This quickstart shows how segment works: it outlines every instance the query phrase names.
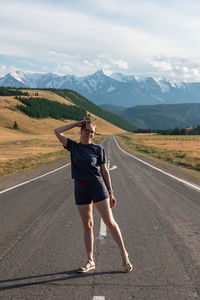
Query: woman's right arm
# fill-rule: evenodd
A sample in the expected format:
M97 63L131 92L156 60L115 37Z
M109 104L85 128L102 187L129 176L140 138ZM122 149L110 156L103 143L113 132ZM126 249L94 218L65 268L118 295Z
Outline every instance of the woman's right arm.
M67 143L67 139L62 133L71 129L75 127L82 127L85 121L86 120L81 120L83 121L80 121L68 124L55 129L54 128L54 132L59 141L66 147Z

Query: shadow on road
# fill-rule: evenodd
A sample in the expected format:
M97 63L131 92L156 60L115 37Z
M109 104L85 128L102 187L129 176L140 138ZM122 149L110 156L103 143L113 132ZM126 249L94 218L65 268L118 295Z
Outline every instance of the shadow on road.
M120 271L112 271L100 272L82 273L78 273L76 268L75 270L71 270L67 271L54 273L31 276L15 278L10 279L0 280L0 286L0 290L7 290L16 288L20 288L30 286L46 284L51 283L55 283L56 285L56 282L65 281L75 279L90 277L96 275L117 274L123 273L124 275L124 272ZM42 280L38 281L34 281L28 282L27 281L31 279L40 279L38 278L42 278ZM54 276L60 276L57 278L52 278L52 277L56 277ZM16 283L19 281L24 281L20 283ZM50 278L43 279L46 277L50 277ZM2 284L7 284L9 285L1 285ZM11 283L10 286L8 283Z

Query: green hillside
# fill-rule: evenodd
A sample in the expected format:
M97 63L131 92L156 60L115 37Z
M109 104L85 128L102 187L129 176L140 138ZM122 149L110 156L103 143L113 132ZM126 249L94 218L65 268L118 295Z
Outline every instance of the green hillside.
M131 131L132 132L136 130L136 126L132 123L132 124L128 121L124 119L123 118L101 108L81 95L76 92L70 90L50 89L48 90L52 91L66 98L66 99L79 106L85 110L96 115L109 122L127 131Z
M127 109L120 115L131 123L135 125L140 128L159 129L166 129L178 127L180 128L184 128L192 126L198 126L200 123L200 103L193 103L191 104L187 103L185 104L174 104L166 105L166 104L147 106L138 106L132 107Z
M81 95L76 92L71 90L61 89L37 89L37 91L48 91L52 92L64 98L77 106L69 105L69 103L63 104L58 103L55 101L50 101L42 97L35 98L35 96L38 96L38 92L33 97L29 97L29 91L33 91L36 89L23 89L26 91L22 93L21 88L8 88L0 87L0 96L16 96L16 99L23 103L23 105L18 105L17 108L23 112L31 117L36 118L45 118L49 117L61 120L68 119L78 120L85 119L90 119L90 115L85 112L87 111L101 118L122 129L128 131L133 132L138 128L123 118L101 108ZM20 96L28 96L28 98L22 97Z
M36 98L30 97L26 98L22 97L16 97L16 99L26 105L17 105L17 108L29 116L35 118L48 118L48 117L60 120L68 119L73 120L78 120L87 119L87 115L86 111L82 108L74 105L68 105L60 103L56 101L52 101L44 98Z
M110 112L114 114L121 115L127 108L121 106L117 106L109 104L102 104L98 106L101 107L101 108Z

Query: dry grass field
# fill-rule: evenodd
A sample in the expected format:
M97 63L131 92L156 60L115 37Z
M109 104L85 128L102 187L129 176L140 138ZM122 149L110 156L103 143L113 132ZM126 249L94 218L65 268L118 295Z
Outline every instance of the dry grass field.
M43 119L37 119L31 118L16 109L16 105L21 103L12 96L0 96L0 177L31 169L36 167L69 155L67 151L63 149L53 132L53 129L75 121L69 120L61 121L49 118ZM188 168L200 171L200 136L161 136L154 134L130 134L106 121L90 113L91 119L97 126L97 134L94 141L98 143L106 136L116 134L125 147L134 151L160 159L184 166ZM30 96L35 97L36 94L41 97L62 103L73 105L71 102L52 92L39 90L27 90ZM67 136L79 142L80 134L80 128L75 128L67 132ZM12 128L15 120L18 125L18 129Z
M74 105L70 100L69 98L69 101L66 99L58 95L53 92L44 90L28 90L29 96L27 97L36 97L36 93L37 95L37 97L44 98L48 99L49 100L55 101L69 105ZM27 90L20 90L23 92L27 92ZM24 95L23 97L25 97Z
M198 135L188 136L190 135L178 136L162 136L153 134L125 134L118 137L123 144L130 149L157 158L176 164L181 165L194 170L200 171L200 136Z
M70 120L61 121L49 118L41 119L37 119L31 118L16 109L16 105L21 103L12 96L0 96L0 177L13 174L17 172L24 171L63 157L67 156L68 152L62 148L62 146L54 134L53 130L56 128L76 121ZM125 131L98 117L90 113L92 121L97 125L97 133L95 141L98 142L106 135L118 134L119 133L124 133ZM73 104L60 96L48 91L34 90L28 90L29 95L34 97L37 92L39 97L43 97L47 99L67 104ZM80 128L74 128L67 133L68 136L73 139L78 141L80 136ZM14 120L17 122L19 129L13 129Z

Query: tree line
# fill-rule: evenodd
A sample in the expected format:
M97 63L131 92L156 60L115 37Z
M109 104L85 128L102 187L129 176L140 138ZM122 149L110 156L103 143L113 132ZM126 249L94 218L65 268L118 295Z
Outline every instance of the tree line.
M193 128L189 130L185 128L177 128L179 127L172 129L140 129L140 128L135 131L135 133L156 133L162 135L199 135L200 133L200 126L196 126L198 127L193 127Z
M48 117L60 120L70 119L71 120L76 120L89 119L89 116L83 108L78 107L74 105L68 105L53 101L43 98L31 98L33 97L26 98L20 97L16 97L16 99L26 105L17 105L17 108L24 113L33 118L48 118Z
M9 88L5 87L0 87L0 96L29 96L29 93L27 92L23 92L18 89Z

